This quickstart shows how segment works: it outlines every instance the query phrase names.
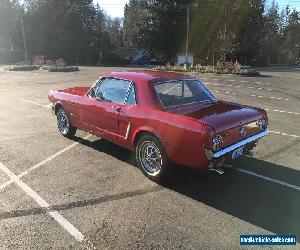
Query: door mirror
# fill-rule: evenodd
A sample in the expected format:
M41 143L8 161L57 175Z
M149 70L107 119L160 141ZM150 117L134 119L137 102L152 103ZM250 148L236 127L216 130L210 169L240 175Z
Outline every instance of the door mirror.
M101 101L105 100L104 99L103 93L99 91L97 94L97 96L95 96L96 99Z

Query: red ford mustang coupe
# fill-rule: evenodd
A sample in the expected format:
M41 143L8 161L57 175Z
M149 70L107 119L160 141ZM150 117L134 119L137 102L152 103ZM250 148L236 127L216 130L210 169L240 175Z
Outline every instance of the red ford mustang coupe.
M48 96L52 107L57 117L58 127L61 134L66 137L73 137L77 129L84 130L131 150L135 150L136 160L142 172L150 179L159 182L166 178L171 172L173 164L182 165L201 170L212 170L222 173L220 167L226 158L235 158L243 154L251 154L251 150L255 147L259 139L267 135L268 118L265 110L216 99L202 83L194 77L181 74L152 71L128 71L124 72L114 72L103 76L91 87L78 87L55 91L51 91Z

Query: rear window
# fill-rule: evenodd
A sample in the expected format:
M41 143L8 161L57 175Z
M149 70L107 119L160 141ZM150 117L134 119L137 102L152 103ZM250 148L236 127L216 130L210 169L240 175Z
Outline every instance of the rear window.
M155 90L161 102L165 108L176 106L185 105L197 102L210 101L215 100L214 96L197 80L181 80L179 81L170 81L166 82L158 83L154 85Z

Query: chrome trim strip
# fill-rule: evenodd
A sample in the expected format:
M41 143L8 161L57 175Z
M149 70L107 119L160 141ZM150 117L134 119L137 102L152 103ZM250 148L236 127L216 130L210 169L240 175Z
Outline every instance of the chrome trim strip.
M216 100L203 100L205 101L194 102L183 104L176 105L165 107L166 110L171 109L177 107L185 106L190 105L203 103L207 103L216 102Z
M217 152L213 153L213 157L216 158L220 157L242 146L246 144L261 138L265 136L269 133L268 129L266 129L266 130L260 133L247 138L246 139L234 144L223 149Z
M124 139L127 140L128 138L131 125L131 124L129 121L126 132Z
M131 81L126 92L126 94L125 98L123 102L123 105L126 105L128 98L132 87L132 83Z
M134 96L135 103L130 105L130 106L134 106L137 105L136 97L136 93L134 83L133 81L130 81L130 86L128 87L125 99L123 103L123 105L129 105L127 104L130 93L130 92L133 88Z

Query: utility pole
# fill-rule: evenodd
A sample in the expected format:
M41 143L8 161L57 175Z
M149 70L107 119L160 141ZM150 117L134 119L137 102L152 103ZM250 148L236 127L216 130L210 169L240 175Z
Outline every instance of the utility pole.
M184 66L186 69L188 62L189 44L190 24L190 9L192 8L196 8L198 7L197 3L188 3L184 5L179 5L180 8L186 8L186 40L185 57L185 66ZM175 5L176 7L176 4Z
M23 39L24 51L25 60L25 64L28 64L28 56L27 45L25 32L23 18L22 14L20 15L21 25Z
M190 16L190 7L188 4L186 7L186 18L187 16L186 25L186 53L185 68L186 68L188 63L188 59L189 43L189 26L190 26L189 24L190 20L189 22Z
M9 37L10 43L10 50L13 51L14 51L13 40L12 41L12 36L10 33Z

